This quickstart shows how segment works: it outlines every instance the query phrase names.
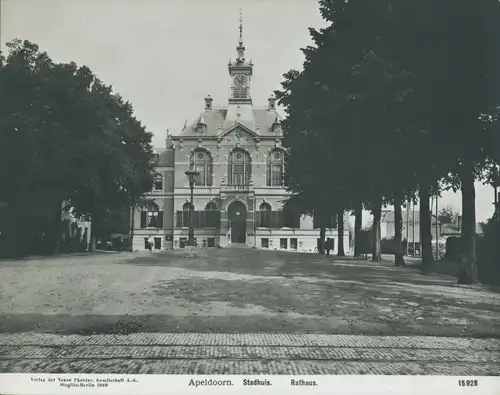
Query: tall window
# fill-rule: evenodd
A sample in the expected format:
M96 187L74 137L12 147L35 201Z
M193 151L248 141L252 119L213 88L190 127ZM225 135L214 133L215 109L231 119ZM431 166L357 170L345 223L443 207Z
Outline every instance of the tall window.
M259 212L260 218L259 225L262 227L268 227L270 226L271 218L271 206L267 203L262 203L259 208L260 212L260 214Z
M163 228L163 211L160 211L158 206L155 202L151 202L147 204L146 210L141 212L141 228L151 227L156 228Z
M248 185L250 180L251 172L251 159L249 153L241 149L236 149L231 152L229 159L229 164L228 185Z
M206 205L205 209L206 213L205 227L217 227L219 226L220 218L220 214L218 210L217 206L214 202L210 202Z
M282 150L274 150L270 152L267 158L267 186L283 186L284 162L284 154Z
M190 167L195 170L199 173L199 177L195 180L195 184L201 186L212 186L213 161L210 153L203 149L196 149L192 154L190 160Z
M156 191L162 191L163 189L163 175L161 174L155 174L153 182L153 190Z

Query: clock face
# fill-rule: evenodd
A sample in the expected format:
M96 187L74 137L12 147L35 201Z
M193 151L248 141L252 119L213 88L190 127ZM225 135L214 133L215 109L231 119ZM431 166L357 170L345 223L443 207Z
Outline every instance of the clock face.
M246 81L246 76L242 74L238 74L238 76L237 74L234 80L236 86L241 86L245 85Z

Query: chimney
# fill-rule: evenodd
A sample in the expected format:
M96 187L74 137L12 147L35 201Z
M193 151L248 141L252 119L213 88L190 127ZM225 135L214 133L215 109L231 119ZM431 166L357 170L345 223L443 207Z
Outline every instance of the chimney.
M269 98L268 100L269 104L269 110L275 110L276 108L276 98L273 92Z
M213 98L209 95L208 94L205 98L205 110L212 110L212 106Z
M457 227L459 231L460 233L462 229L461 230L462 224L462 216L457 216Z

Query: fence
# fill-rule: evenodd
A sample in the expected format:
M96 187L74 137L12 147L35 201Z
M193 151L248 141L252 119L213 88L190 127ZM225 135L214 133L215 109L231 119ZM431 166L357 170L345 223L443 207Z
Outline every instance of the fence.
M203 211L193 211L193 220L192 224L193 228L220 228L220 211L210 210ZM176 225L178 228L183 227L188 227L191 225L190 220L191 211L177 211L176 216Z

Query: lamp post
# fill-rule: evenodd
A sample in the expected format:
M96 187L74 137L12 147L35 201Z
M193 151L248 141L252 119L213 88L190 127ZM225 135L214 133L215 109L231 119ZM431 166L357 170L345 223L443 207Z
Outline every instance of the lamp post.
M195 245L194 233L193 222L193 216L194 206L193 202L194 188L195 182L200 173L195 170L191 169L185 172L189 182L190 192L190 208L189 223L189 227L188 240L187 245L191 246Z

